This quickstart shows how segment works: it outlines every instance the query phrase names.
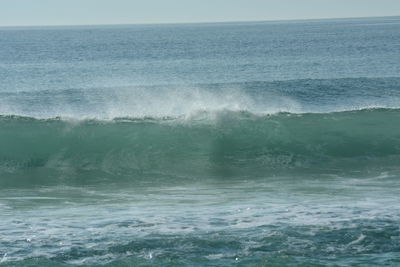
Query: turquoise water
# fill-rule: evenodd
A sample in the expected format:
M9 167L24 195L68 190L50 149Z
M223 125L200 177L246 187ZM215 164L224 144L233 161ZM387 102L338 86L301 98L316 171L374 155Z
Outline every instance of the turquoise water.
M242 23L14 28L0 28L0 189L0 266L377 266L396 266L400 264L400 196L400 125L400 17L364 19Z

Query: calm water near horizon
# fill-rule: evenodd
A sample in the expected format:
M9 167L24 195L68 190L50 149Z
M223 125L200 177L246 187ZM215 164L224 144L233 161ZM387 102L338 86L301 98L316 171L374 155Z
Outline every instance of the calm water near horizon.
M381 266L399 266L400 260L400 17L293 21L188 24L38 27L0 27L0 266Z

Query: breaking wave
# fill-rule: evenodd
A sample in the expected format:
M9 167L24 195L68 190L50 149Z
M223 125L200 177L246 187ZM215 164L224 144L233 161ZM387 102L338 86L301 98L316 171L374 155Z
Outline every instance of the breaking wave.
M151 117L131 118L117 118L110 120L87 120L77 121L58 118L48 119L14 116L0 116L0 172L3 185L47 183L87 183L103 181L162 179L169 177L188 179L249 177L266 177L288 172L294 174L314 172L333 174L342 172L351 173L396 170L400 159L400 109L385 109L381 108L328 113L280 113L268 115L259 115L244 111L235 111L223 110L212 112L202 111L189 116L156 118Z

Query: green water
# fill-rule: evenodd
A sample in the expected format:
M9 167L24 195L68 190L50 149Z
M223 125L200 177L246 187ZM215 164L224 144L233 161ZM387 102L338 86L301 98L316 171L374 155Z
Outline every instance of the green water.
M4 266L104 265L109 266L229 266L236 265L251 266L394 265L398 264L400 244L398 194L400 188L398 162L400 138L400 127L393 123L400 115L397 109L373 109L347 112L323 114L293 114L259 115L243 112L200 113L189 118L92 120L82 121L67 121L59 119L40 120L21 117L1 117L1 139L3 143L0 157L1 175L1 250Z

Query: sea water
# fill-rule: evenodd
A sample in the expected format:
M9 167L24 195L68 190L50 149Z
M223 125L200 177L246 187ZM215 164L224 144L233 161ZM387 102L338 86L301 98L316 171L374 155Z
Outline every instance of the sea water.
M233 23L0 28L0 266L355 266L400 266L400 17L379 18Z

